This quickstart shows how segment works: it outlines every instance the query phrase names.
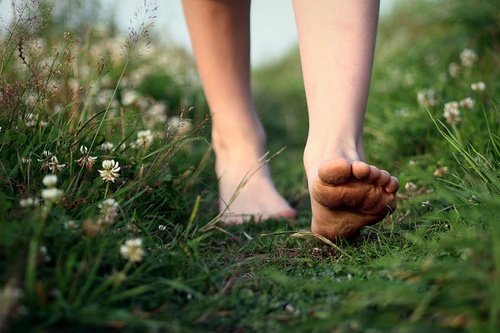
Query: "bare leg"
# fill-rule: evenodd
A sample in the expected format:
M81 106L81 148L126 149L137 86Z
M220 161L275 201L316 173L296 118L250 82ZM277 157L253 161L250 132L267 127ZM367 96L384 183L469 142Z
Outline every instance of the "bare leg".
M276 190L272 182L268 166L265 165L253 175L233 202L227 207L238 186L248 172L259 166L259 159L265 152L265 135L261 124L255 112L251 98L249 52L250 54L249 29L250 0L183 0L184 10L190 33L196 60L205 93L212 115L212 135L213 145L216 156L216 173L219 178L220 210L225 211L224 220L229 223L242 223L250 218L263 219L274 217L294 217L296 213Z
M364 152L362 134L372 66L378 16L378 1L326 0L294 0L294 5L309 114L310 127L304 155L304 162L308 179L312 208L312 231L321 234L330 239L357 234L362 227L382 220L395 207L395 193L398 188L398 182L385 171L364 163Z

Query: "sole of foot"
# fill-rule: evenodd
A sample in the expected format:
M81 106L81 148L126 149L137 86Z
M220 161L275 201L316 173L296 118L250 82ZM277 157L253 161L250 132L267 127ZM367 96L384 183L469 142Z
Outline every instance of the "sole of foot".
M375 224L393 212L396 206L396 193L399 187L398 180L386 171L367 164L361 161L350 161L342 157L338 157L321 164L317 173L310 183L310 190L312 214L311 231L334 241L340 238L349 238L357 235L364 226Z

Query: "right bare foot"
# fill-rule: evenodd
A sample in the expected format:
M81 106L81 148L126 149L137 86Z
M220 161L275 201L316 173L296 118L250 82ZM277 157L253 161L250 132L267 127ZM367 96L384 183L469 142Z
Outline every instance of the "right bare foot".
M218 158L217 167L219 179L219 210L223 213L221 219L225 224L239 224L247 222L251 220L260 221L275 218L296 218L296 212L278 192L275 187L271 179L269 169L267 164L263 164L257 160L252 163L248 162L236 161L232 163L222 162Z
M388 172L369 165L361 161L352 162L342 157L337 157L321 163L316 173L309 170L308 174L312 176L309 184L312 209L312 219L311 230L331 240L336 240L341 237L351 237L359 233L362 227L379 222L394 211L396 203L396 195L399 185L397 179L391 176Z

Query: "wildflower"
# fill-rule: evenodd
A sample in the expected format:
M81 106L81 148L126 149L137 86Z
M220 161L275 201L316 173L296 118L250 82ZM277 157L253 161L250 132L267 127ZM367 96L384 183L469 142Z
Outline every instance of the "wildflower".
M468 49L466 48L461 52L460 57L462 64L467 67L471 67L476 61L478 57L476 52L472 49Z
M417 98L419 105L425 108L431 107L436 105L437 103L435 90L428 88L430 89L425 89L418 92L417 94Z
M20 198L19 205L24 208L31 207L36 205L36 200L34 198L30 197L21 199Z
M83 156L79 159L78 158L77 162L79 166L87 168L89 170L91 170L93 167L96 161L97 157L93 157L88 154L88 149L87 147L82 145L81 147L80 145L80 152L81 152Z
M122 92L122 104L126 106L133 104L134 102L138 99L139 95L136 91L132 90L127 90Z
M43 185L47 187L48 188L55 188L58 180L56 175L52 174L49 174L44 177L42 181Z
M119 163L114 161L115 160L104 160L102 163L103 170L98 170L99 173L101 178L105 181L110 181L114 182L114 180L119 176L120 166L119 168Z
M100 146L101 150L105 152L110 151L114 149L114 144L110 142L105 142Z
M43 162L41 168L46 171L50 171L53 173L63 170L66 166L66 164L60 164L56 156L54 155L49 151L45 150L41 155L45 158L39 159L38 160L39 162Z
M427 209L431 207L431 202L428 200L424 201L421 204L422 208L426 208Z
M186 134L191 130L192 126L191 122L189 120L177 117L172 117L169 122L168 127L168 128L181 135Z
M21 160L23 164L30 164L32 161L32 159L28 157L23 157Z
M434 171L433 175L437 177L443 177L444 175L448 173L448 167L444 166L437 166L436 170Z
M64 227L65 229L74 230L78 229L78 227L77 223L73 220L69 220L64 223Z
M415 192L417 189L417 185L415 183L411 182L407 182L405 185L405 190L408 192Z
M33 113L27 113L25 117L25 123L26 127L34 127L37 125L38 119L38 115L37 115Z
M450 76L454 78L458 77L460 71L460 67L457 63L453 62L449 64L448 71L448 72Z
M51 259L50 255L48 254L48 250L46 246L44 245L42 245L39 249L39 255L45 262L49 262Z
M63 191L59 189L55 188L46 188L48 189L43 189L41 193L43 199L48 202L57 203L61 198L63 194Z
M458 107L459 109L459 103L455 101L453 101L445 104L444 108L444 112L443 115L448 123L452 125L453 125L461 121L460 113Z
M108 198L99 204L100 212L100 216L97 222L97 224L101 226L104 225L108 225L112 224L118 215L119 205L113 198Z
M164 225L159 225L158 228L160 231L164 231L168 228Z
M480 81L471 84L471 89L474 91L483 92L486 88L486 84L484 82Z
M106 89L99 91L99 92L96 97L95 102L97 106L102 107L106 107L110 100L112 99L114 91L111 89Z
M146 116L150 121L152 126L156 123L165 123L167 120L166 110L166 106L162 103L158 102L152 105L146 112Z
M141 238L138 238L134 239L130 239L125 242L125 244L120 247L120 252L123 258L128 260L132 262L138 262L142 261L145 254L145 252L142 247L142 240Z
M153 136L150 129L146 130L140 131L137 134L137 139L135 142L135 146L147 149L151 146L153 140Z
M459 102L459 105L465 109L468 110L472 110L474 107L475 103L473 99L469 97L467 97Z

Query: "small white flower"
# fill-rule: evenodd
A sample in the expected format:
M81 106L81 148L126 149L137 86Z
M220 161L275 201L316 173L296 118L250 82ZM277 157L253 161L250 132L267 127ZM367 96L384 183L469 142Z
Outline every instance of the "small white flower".
M102 151L106 151L104 152L110 151L114 149L114 144L110 142L104 142L100 147Z
M142 261L145 254L145 252L142 247L142 240L141 238L137 238L135 239L130 239L125 242L125 244L120 247L120 252L122 257L132 262L138 262Z
M117 201L112 198L108 198L99 204L100 212L100 216L97 222L98 225L109 225L113 223L118 215L119 205Z
M158 228L160 231L164 231L168 228L164 225L159 225Z
M135 142L135 147L140 147L146 149L148 149L151 145L153 140L153 136L150 129L146 130L140 131L137 134L137 139Z
M417 95L417 100L420 106L426 108L434 106L437 104L436 95L436 94L435 90L428 88L430 89L425 89L418 92Z
M475 103L473 99L469 97L467 97L459 102L460 106L467 110L472 110L474 107Z
M56 156L52 155L45 155L49 157L42 163L42 170L47 170L53 172L51 173L55 173L62 170L66 167L66 164L60 164ZM51 154L50 152L47 153Z
M453 62L449 64L448 71L448 72L450 76L454 78L458 77L458 76L460 72L460 67L457 63Z
M459 103L455 101L453 101L445 104L444 108L444 112L443 115L447 122L448 123L452 125L459 123L461 120L461 118L459 110Z
M157 123L159 123L164 124L167 120L166 110L166 106L162 103L158 102L155 102L146 112L146 116L152 126Z
M476 62L478 57L476 52L472 49L468 49L466 48L461 52L460 57L462 64L467 67L471 67Z
M430 208L431 206L431 202L428 200L424 201L421 203L422 208Z
M448 173L448 167L444 166L437 166L436 170L434 171L433 175L437 177L443 177L444 175Z
M417 185L414 183L410 181L405 184L405 190L408 192L415 192L417 189Z
M36 205L36 202L34 198L30 197L21 199L20 198L19 205L24 208L31 207Z
M58 180L56 175L54 174L50 174L48 175L47 175L43 178L42 183L48 188L55 188Z
M61 198L63 194L63 191L56 188L46 188L48 189L43 189L41 193L43 199L49 202L57 203Z
M78 224L73 220L69 220L64 223L64 227L65 229L74 230L78 229Z
M33 113L27 113L25 117L25 123L26 127L34 127L37 125L38 119L38 115L36 115Z
M120 167L119 168L119 163L113 160L104 160L102 163L103 170L98 170L99 173L101 178L105 181L110 181L114 182L115 180L119 175Z
M29 157L23 157L21 161L22 161L23 164L30 164L32 161L33 160Z
M132 90L127 90L122 92L122 104L126 106L133 104L137 99L139 96L139 95L136 91Z
M77 161L78 165L82 167L84 167L90 170L92 169L97 159L97 157L90 156L88 153L88 149L87 147L82 145L80 148L80 152L81 152L83 156L79 159Z
M178 117L173 117L169 120L168 124L168 128L169 130L173 130L173 132L182 135L186 134L191 130L192 126L191 122L189 120L180 118Z
M471 84L471 88L473 91L482 92L486 89L486 84L484 82L480 81Z

